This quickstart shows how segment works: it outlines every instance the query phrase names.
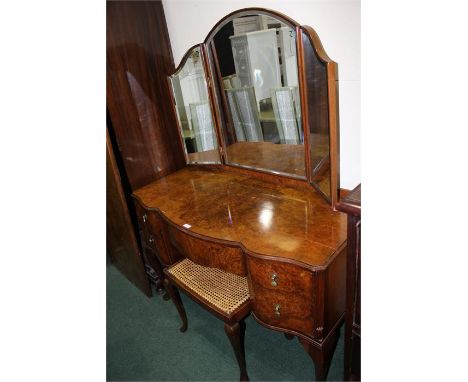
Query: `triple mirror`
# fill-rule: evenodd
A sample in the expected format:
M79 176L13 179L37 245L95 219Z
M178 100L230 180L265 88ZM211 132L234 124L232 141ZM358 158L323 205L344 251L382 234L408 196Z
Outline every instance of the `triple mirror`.
M189 163L225 164L307 180L328 200L332 199L330 140L329 111L329 75L327 66L330 62L319 41L314 43L315 33L311 28L303 27L283 15L256 9L235 12L221 20L211 31L204 43L194 47L185 55L178 69L170 78L181 137ZM211 91L207 83L212 83Z

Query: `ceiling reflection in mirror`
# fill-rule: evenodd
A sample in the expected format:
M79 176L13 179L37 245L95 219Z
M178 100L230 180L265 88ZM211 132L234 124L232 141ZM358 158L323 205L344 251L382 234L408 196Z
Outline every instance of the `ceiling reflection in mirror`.
M180 69L173 75L169 77L171 82L176 111L182 138L189 163L220 163L220 159L216 134L208 95L208 91L200 48L196 47L190 51Z
M296 35L295 29L275 18L265 15L250 15L232 19L219 29L213 39L215 49L218 77L222 79L221 88L221 95L227 114L223 128L226 145L226 163L305 178L304 137L302 125L297 62Z

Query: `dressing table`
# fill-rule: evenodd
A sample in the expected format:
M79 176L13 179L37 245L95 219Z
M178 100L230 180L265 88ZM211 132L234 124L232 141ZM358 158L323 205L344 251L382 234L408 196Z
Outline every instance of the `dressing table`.
M317 35L312 29L276 12L258 8L249 8L230 13L215 25L203 43L189 49L176 71L167 81L173 95L173 109L179 125L166 127L178 131L188 166L133 192L145 259L151 259L162 265L156 269L182 318L181 332L190 327L178 293L180 289L223 321L239 365L241 380L248 380L243 344L245 326L242 320L250 313L262 326L285 333L287 339L297 338L315 363L315 380L325 380L345 310L346 254L347 216L333 209L339 197L338 167L337 66L326 54ZM269 39L269 46L259 46L247 55L233 42L234 33L240 40L246 31L233 26L242 24L242 20L249 20L249 28L256 30L271 29L279 39ZM262 134L259 115L268 112L279 139ZM254 65L267 50L276 62L271 67L275 75L264 73ZM229 99L227 89L237 89L242 96ZM264 61L262 71L270 70ZM286 35L291 46L285 48ZM193 138L189 145L185 137ZM242 81L234 81L242 75Z

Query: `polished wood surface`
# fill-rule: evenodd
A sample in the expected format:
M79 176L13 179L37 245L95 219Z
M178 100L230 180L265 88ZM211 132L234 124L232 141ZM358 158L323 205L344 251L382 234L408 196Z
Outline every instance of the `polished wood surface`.
M146 227L163 264L167 267L184 257L203 265L242 275L247 271L251 304L246 305L245 315L252 309L253 317L265 327L297 336L316 364L316 378L325 379L345 307L346 233L345 215L334 211L321 196L303 181L287 184L276 182L235 171L227 171L221 166L190 166L135 191L133 195L140 212L139 220ZM243 354L237 345L240 338L231 339L242 374L243 366ZM175 289L168 290L181 315L182 321L186 320ZM222 315L195 295L187 293L205 308L223 319ZM171 286L166 272L165 285Z
M146 275L143 261L140 256L140 252L128 208L127 203L121 183L121 180L109 135L107 132L106 137L106 248L112 262L128 279L148 296L151 296L151 289Z
M361 313L360 309L361 295L361 229L361 184L352 191L337 205L337 209L348 213L348 235L347 239L348 243L347 261L346 298L345 337L345 353L344 380L360 380L361 369L360 365L361 361Z
M227 160L229 164L237 164L254 168L294 175L305 179L306 173L305 169L304 150L304 145L284 144L276 144L269 142L238 142L231 145L227 146L226 151ZM328 137L321 134L314 134L314 139L316 142L316 150L312 159L312 166L315 168L324 157L328 155Z
M300 332L314 338L316 325L315 318L315 291L317 287L317 280L311 272L307 272L303 268L288 263L249 257L248 266L251 277L255 315L259 320L272 326ZM278 304L280 307L276 313L275 308ZM276 281L272 284L272 275Z
M188 159L189 163L197 164L210 163L210 164L217 163L221 163L218 149L213 149L211 150L204 151L200 152L190 153L188 155Z
M155 181L135 191L133 195L139 212L139 224L143 226L145 246L152 249L165 269L186 256L196 263L247 276L252 303L247 305L245 315L251 310L255 319L265 327L298 337L315 364L316 379L325 379L345 309L346 235L346 216L330 207L337 202L339 159L337 96L337 66L326 54L315 32L276 12L258 8L249 8L233 12L218 22L210 32L201 47L213 115L220 146L219 150L200 154L195 158L185 158L189 163L194 159L201 163L220 154L221 164L206 166L191 165L168 175L176 166ZM222 81L214 43L214 35L234 18L253 14L261 14L274 17L296 29L302 112L304 128L304 145L277 145L266 143L239 142L232 145L232 128L222 87ZM235 351L241 371L247 377L240 340L242 330L234 321L225 327ZM182 330L187 327L175 280L164 279L184 323ZM183 135L173 137L172 143L183 148ZM173 120L165 126L177 132L174 112ZM195 296L191 296L206 309L211 309ZM169 158L169 162L177 163L178 153L175 158Z
M121 2L107 2L107 105L118 146L132 190L149 183L181 168L185 165L184 154L177 135L175 114L171 112L171 95L166 78L174 71L174 65L163 8L161 1L123 1Z
M154 237L161 234L158 230L150 230L138 221L145 212L139 205L135 205L135 210L137 218L138 231L139 235L143 258L145 263L145 270L150 280L156 287L160 293L164 293L163 286L164 275L159 253L160 249L154 244Z
M179 258L175 252L171 250L167 236L167 228L161 221L161 217L157 214L151 213L143 208L139 203L135 203L135 206L137 213L138 224L140 228L140 235L144 253L150 258L156 255L156 260L164 266L172 264L179 259ZM150 251L147 250L149 247Z
M239 174L194 166L179 171L134 192L134 196L146 207L157 209L172 222L181 227L185 224L190 225L190 231L201 235L239 243L247 250L255 253L273 256L278 256L302 263L312 268L325 266L331 259L337 249L346 242L346 216L331 210L329 206L316 192L305 186L301 189L282 186ZM259 240L260 235L269 240Z
M247 273L244 257L241 249L234 245L230 245L212 242L202 238L195 237L176 227L170 226L168 228L171 244L184 256L201 265L215 267L224 271L246 277Z
M276 144L269 142L236 142L226 147L226 156L228 164L236 164L262 170L290 174L305 178L304 145L291 144L287 145L283 144Z

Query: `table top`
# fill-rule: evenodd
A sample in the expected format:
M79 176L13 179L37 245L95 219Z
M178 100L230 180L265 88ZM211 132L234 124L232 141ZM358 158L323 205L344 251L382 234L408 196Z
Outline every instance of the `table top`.
M337 249L343 246L346 240L346 215L335 211L308 185L304 181L304 186L287 186L269 182L260 178L245 175L237 172L199 166L189 166L135 191L134 196L145 206L150 209L157 209L173 223L181 227L189 227L188 230L207 237L240 243L246 250L259 254L281 257L302 263L312 268L324 266L330 261Z

